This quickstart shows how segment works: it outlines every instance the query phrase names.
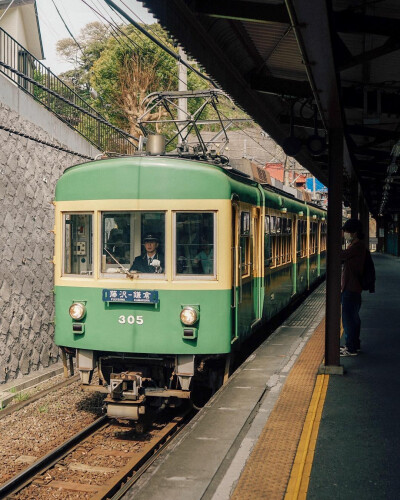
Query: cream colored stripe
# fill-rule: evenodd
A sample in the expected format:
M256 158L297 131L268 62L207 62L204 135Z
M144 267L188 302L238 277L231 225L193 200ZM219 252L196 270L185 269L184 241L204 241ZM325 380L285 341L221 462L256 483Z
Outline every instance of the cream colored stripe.
M56 202L55 227L55 254L54 258L55 270L55 286L78 286L82 287L142 289L155 288L159 289L190 290L194 288L201 290L224 290L230 288L232 278L231 267L232 263L231 246L231 200L84 200L82 201L68 201ZM129 211L131 210L159 210L166 211L166 235L165 246L166 280L147 280L139 279L131 280L126 277L105 279L99 276L100 246L101 237L100 233L101 211ZM171 250L173 245L172 224L174 212L183 210L192 211L217 211L217 237L217 280L195 280L189 279L173 281L173 255ZM94 213L93 243L95 251L93 256L94 274L92 278L86 278L67 276L62 276L62 218L63 212L75 212Z

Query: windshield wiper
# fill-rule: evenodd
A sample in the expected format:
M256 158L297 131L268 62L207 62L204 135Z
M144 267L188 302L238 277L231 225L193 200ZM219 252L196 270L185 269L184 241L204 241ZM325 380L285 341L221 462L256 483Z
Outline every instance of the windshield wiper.
M123 271L128 277L133 277L134 273L132 273L121 264L107 249L105 246L104 249L107 253L116 263Z

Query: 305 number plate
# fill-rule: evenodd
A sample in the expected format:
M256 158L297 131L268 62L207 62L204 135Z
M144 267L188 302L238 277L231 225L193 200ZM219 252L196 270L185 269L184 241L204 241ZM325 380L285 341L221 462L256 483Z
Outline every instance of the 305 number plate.
M135 324L138 325L142 325L144 321L143 318L143 316L137 316L131 315L127 316L123 315L120 315L118 319L118 322L121 324L127 324L131 325Z

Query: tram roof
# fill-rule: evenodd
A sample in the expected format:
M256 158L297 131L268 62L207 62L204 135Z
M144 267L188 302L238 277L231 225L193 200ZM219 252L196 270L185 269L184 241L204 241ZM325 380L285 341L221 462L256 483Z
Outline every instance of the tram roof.
M228 2L216 2L212 0L144 0L143 2L186 50L278 144L282 145L289 135L290 125L290 110L293 103L294 134L305 142L314 134L314 122L311 110L306 103L313 101L318 106L319 114L316 126L321 136L329 129L343 129L345 141L345 163L344 196L348 203L353 190L351 177L355 175L372 215L378 215L386 181L388 167L393 160L392 149L400 137L400 75L398 34L400 29L400 9L397 0L385 0L374 2L347 0L316 1L304 0L232 0ZM328 156L326 152L314 157L304 145L295 158L322 182L328 186ZM385 212L391 213L400 211L400 177L393 176Z
M205 162L166 156L133 156L99 160L68 167L57 183L56 190L56 201L65 201L113 199L231 199L233 195L238 196L240 201L262 206L261 189L264 193L265 202L269 207L289 213L317 214L322 217L325 212L319 208L304 203L283 192L276 192L269 186L262 186L235 169L231 169Z

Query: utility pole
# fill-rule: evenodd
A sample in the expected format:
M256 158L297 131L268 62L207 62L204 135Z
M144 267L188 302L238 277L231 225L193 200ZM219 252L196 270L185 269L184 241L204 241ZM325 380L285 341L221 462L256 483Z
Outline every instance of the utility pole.
M290 167L287 166L288 158L287 154L285 157L284 166L284 175L283 182L284 186L289 186L290 184L289 175L290 171Z
M178 62L178 91L187 91L187 67L180 62L181 61L187 62L187 58L186 54L180 46L179 50L180 61ZM181 97L178 101L178 120L179 122L178 127L181 131L186 125L180 121L185 121L188 119L187 110L187 99ZM182 137L183 136L179 135L178 140L178 146L182 145Z

